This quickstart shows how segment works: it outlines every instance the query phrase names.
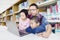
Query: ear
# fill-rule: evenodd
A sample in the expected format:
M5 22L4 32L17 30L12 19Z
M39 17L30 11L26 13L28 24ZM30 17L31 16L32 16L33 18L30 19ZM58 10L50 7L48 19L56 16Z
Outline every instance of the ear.
M39 9L36 10L39 12Z

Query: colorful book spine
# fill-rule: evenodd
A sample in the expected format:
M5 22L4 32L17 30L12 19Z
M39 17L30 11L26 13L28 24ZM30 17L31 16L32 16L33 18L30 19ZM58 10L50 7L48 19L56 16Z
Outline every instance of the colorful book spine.
M58 14L58 5L56 3L56 11Z
M58 11L59 14L60 12L60 1L57 1Z

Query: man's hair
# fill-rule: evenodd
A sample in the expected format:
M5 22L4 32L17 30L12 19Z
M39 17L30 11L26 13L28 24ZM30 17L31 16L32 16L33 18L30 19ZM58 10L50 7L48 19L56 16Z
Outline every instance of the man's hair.
M38 10L38 5L34 3L33 3L28 7L35 6Z
M27 9L23 9L18 13L24 12L27 18L28 14L28 10Z
M40 24L40 20L38 16L34 16L30 18L30 20L34 20L37 24L39 22Z

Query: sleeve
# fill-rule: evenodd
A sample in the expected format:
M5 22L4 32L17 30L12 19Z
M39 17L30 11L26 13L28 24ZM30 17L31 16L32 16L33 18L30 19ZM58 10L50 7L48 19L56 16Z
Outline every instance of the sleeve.
M30 27L29 26L26 30L27 33L31 33L32 31Z
M25 29L29 27L30 23L30 22L29 18L27 21L28 21L26 25L26 28Z
M37 27L35 31L35 33L40 33L45 31L46 30L44 26L45 25L40 25L42 26Z
M46 25L50 24L49 23L45 17L43 17L42 20L42 24L46 26Z

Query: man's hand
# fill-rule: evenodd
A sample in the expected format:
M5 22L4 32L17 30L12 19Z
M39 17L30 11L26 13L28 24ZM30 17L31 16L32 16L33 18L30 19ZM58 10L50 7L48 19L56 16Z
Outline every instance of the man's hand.
M51 35L46 32L44 32L42 36L42 37L47 38Z
M46 32L42 32L44 33L40 33L36 35L44 38L47 38L51 35Z

